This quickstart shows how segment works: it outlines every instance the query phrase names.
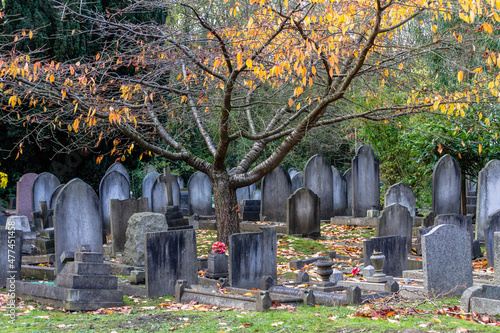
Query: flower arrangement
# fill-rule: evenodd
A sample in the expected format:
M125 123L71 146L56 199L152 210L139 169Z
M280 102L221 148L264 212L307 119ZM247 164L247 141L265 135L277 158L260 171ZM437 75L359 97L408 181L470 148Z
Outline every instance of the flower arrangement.
M359 274L360 270L358 267L354 267L351 272L353 276L355 276Z
M221 242L215 242L212 246L212 252L215 253L225 253L226 251L226 247L225 243Z

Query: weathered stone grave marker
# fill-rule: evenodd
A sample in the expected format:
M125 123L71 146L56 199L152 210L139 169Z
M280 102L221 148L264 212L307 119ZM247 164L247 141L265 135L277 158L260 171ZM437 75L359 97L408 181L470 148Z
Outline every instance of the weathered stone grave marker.
M455 159L450 154L445 154L435 165L432 177L432 210L436 215L445 214L461 214L461 171L459 166Z
M148 173L144 178L142 184L142 197L148 199L148 206L150 211L154 211L152 209L152 192L153 186L156 181L161 174L155 171Z
M213 214L212 203L212 185L209 176L204 173L197 171L192 175L188 181L189 197L189 209L190 215L196 214L205 216Z
M346 216L347 210L347 187L346 180L343 175L339 171L339 170L332 166L333 186L333 216Z
M379 219L379 222L376 233L377 237L390 236L398 235L404 237L407 242L407 251L411 250L412 243L411 242L412 234L413 220L407 208L399 204L395 203L390 205L386 207Z
M110 166L107 170L105 174L107 174L114 171L121 173L127 180L129 183L130 185L130 176L128 172L124 166L120 162L116 162Z
M287 199L287 220L288 234L293 235L297 235L303 237L311 237L316 238L321 236L320 229L320 199L313 191L307 188L300 188Z
M286 200L290 195L291 187L291 183L289 175L285 168L280 165L262 178L261 195L261 221L267 221L286 222Z
M35 180L39 175L35 173L29 173L22 176L17 183L16 194L16 215L21 216L27 216L30 223L33 219L32 212L32 187Z
M352 170L350 167L349 169L345 171L343 175L346 181L346 188L347 206L347 214L348 216L352 216Z
M375 156L373 150L370 146L360 146L357 151L355 156L352 160L351 176L352 178L352 213L354 217L367 217L367 211L374 207L379 210L380 202L379 160Z
M99 188L99 194L101 206L102 213L103 229L104 235L111 233L110 218L110 199L116 199L123 200L130 197L130 184L126 177L121 173L117 171L112 171L105 174L100 183Z
M372 238L363 242L364 246L364 262L365 266L372 265L370 257L374 251L383 253L386 257L383 268L383 273L389 276L401 277L404 270L408 270L408 255L407 242L406 237L399 236L389 236Z
M494 241L494 237L495 233L500 232L500 210L491 215L488 221L488 226L486 230L485 237L485 245L487 258L488 266L496 267L495 256Z
M392 204L397 203L403 206L407 207L408 211L409 211L413 221L415 220L416 206L416 198L411 188L403 183L398 183L388 188L385 197L385 201L384 205L386 207Z
M35 229L37 230L50 227L53 225L50 216L51 215L47 215L48 204L50 201L51 196L54 191L60 184L59 179L53 174L48 172L44 172L37 176L34 181L32 187L32 208L34 224Z
M304 187L304 179L303 181L304 175L302 171L301 171L297 173L292 177L291 178L291 193L293 193L298 189Z
M148 207L147 198L136 199L132 198L122 200L116 199L110 199L110 221L112 245L112 255L115 257L117 253L122 253L124 250L126 239L127 222L133 214L148 211Z
M318 154L311 157L306 164L304 171L304 187L311 189L321 200L320 217L323 220L329 220L333 213L333 176L330 163L321 155Z
M491 160L486 165L479 173L477 191L476 226L476 239L485 240L485 231L488 227L488 218L498 210L500 210L500 160Z

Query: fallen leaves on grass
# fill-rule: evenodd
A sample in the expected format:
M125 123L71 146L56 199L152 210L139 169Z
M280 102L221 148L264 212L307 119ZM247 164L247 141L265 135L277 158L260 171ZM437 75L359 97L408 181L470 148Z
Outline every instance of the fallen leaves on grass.
M466 313L461 310L459 306L452 307L447 307L435 310L434 313L440 315L449 316L464 320L477 322L483 324L494 326L500 326L500 321L494 318L489 316L476 313Z

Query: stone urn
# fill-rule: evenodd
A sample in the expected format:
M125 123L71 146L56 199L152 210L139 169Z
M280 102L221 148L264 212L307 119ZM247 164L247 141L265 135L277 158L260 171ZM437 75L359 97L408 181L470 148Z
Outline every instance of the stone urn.
M375 271L375 274L367 279L367 281L374 282L386 282L389 278L383 273L383 269L385 261L385 256L383 253L374 251L374 253L370 256L370 260Z
M320 276L323 282L329 282L329 279L333 272L332 266L334 262L328 261L321 261L316 263L317 268L317 272Z
M212 279L227 278L228 276L228 258L227 254L223 253L217 253L211 252L208 256L208 268L205 276Z

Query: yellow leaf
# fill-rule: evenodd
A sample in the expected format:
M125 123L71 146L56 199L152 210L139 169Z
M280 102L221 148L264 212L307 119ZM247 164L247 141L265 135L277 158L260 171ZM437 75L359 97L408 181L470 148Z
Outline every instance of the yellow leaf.
M33 31L30 30L29 33L29 39L32 39L33 35Z
M389 76L389 73L387 69L384 69L384 74L385 76Z
M303 92L303 88L301 87L297 87L296 94L297 96L301 96L299 95Z
M289 106L291 107L294 103L294 102L291 98L288 103Z
M49 80L51 83L55 81L54 75L51 74L49 77Z
M433 104L433 109L434 111L438 109L440 102L439 100L437 101Z
M288 8L288 0L284 0L284 5L287 10Z
M478 117L480 121L482 119L483 115L482 113L479 113Z
M242 68L243 66L242 54L240 53L238 53L237 56L237 68L238 70Z
M250 69L252 69L252 59L247 59L246 62L247 67Z
M315 66L312 66L311 69L311 73L314 75L316 75L316 70Z
M482 150L482 146L483 145L479 144L478 149L479 154L481 154Z
M399 70L402 70L404 66L403 63L400 63L399 68Z
M463 78L463 72L461 71L459 71L457 75L459 83L460 82L461 82Z

